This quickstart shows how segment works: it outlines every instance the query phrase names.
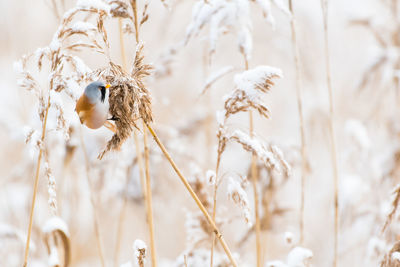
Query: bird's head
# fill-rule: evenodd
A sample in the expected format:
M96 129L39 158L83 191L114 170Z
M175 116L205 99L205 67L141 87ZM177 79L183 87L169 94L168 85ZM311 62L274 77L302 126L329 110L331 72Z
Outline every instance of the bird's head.
M85 89L84 93L87 97L89 101L93 104L97 103L99 101L103 102L105 101L106 91L111 85L109 84L104 84L104 83L100 81L96 81L91 83L85 88Z

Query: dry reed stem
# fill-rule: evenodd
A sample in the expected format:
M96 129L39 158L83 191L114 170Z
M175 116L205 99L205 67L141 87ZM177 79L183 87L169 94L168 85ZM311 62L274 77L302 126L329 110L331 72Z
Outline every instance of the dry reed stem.
M253 183L254 199L255 218L256 240L256 251L257 263L257 267L261 267L262 266L261 257L261 228L258 205L259 201L258 193L257 188L258 175L257 168L257 156L253 151L251 161L251 179ZM249 112L249 123L250 137L254 137L254 128L252 111L250 109ZM245 64L245 69L248 70L249 68L249 64L245 54L243 53L244 60Z
M187 261L187 257L188 256L184 255L184 261L185 267L188 267Z
M333 266L336 267L337 265L338 236L338 226L339 221L338 206L338 178L337 157L335 136L334 119L334 114L333 91L331 78L330 61L329 53L328 30L328 0L321 0L321 3L323 15L324 34L325 50L326 72L326 78L329 95L330 112L329 127L331 139L331 155L333 168L334 188L334 255Z
M153 214L152 201L152 197L150 177L149 168L149 153L147 140L147 136L145 128L146 124L146 120L142 117L143 125L143 140L144 146L145 160L146 190L143 192L146 192L145 197L146 195L146 206L147 222L149 227L150 241L150 250L152 266L155 267L157 266L156 253L155 247L154 228ZM137 0L131 0L131 4L133 12L134 18L135 31L136 47L139 43L139 29L137 9Z
M41 143L42 143L39 149L36 172L35 177L34 188L32 200L32 204L30 212L28 231L26 244L25 249L24 258L24 262L23 266L26 267L28 262L28 258L30 245L30 241L32 229L33 221L34 210L36 201L36 197L38 188L38 184L40 171L41 161L43 152L43 148L42 147L45 137L47 122L48 115L50 106L50 93L49 93L47 106L46 108L44 120L42 128Z
M136 43L139 43L139 27L138 23L137 8L137 4L136 0L131 0L131 5L133 12L134 16L134 20L135 32Z
M291 28L293 48L294 57L296 69L296 90L297 102L299 118L299 127L301 142L301 157L302 155L301 164L301 189L300 212L299 224L300 232L300 244L303 244L304 238L304 211L305 191L305 187L306 173L308 172L308 168L306 150L305 135L304 122L302 102L302 91L301 70L299 53L299 49L297 41L296 32L296 24L292 0L289 0L289 9L292 14L291 24Z
M257 267L261 267L262 266L261 259L261 228L259 212L259 199L257 185L258 180L257 161L257 156L253 151L252 155L251 164L251 178L253 183L254 199L255 219L256 241ZM254 137L254 130L253 115L251 110L249 110L250 137Z
M194 200L201 211L212 228L215 234L219 240L223 248L231 263L234 267L238 266L234 258L233 257L231 252L224 239L215 222L211 217L202 203L192 188L187 180L183 175L179 169L158 137L153 129L149 124L145 122L146 126L150 132L153 137L155 141L162 151L164 155L169 162L176 173Z
M215 172L214 190L213 195L213 206L212 217L213 221L216 221L216 214L217 200L218 180L218 174L220 165L221 157L222 154L218 152L216 167ZM213 258L214 254L215 244L216 235L214 234L213 236L211 248L210 263L210 267L213 267Z
M126 210L127 202L127 196L124 196L124 198L120 213L119 218L117 229L117 234L116 245L114 255L114 266L117 267L118 265L118 260L120 248L121 239L122 231L122 225ZM140 146L137 133L137 129L133 129L134 137L135 148L138 161L139 169L139 174L142 187L143 196L146 200L145 187L145 182L143 166L142 154L140 150ZM125 72L127 67L125 48L123 36L122 24L122 20L123 19L119 18L118 22L120 42L120 47L121 53L122 65Z
M88 183L90 200L93 208L94 227L98 250L102 267L105 267L105 261L103 248L101 236L99 226L99 221L95 203L93 192L93 185L90 179L90 165L89 158L87 154L86 147L83 139L82 126L81 127L80 136L82 148L84 154L86 171L86 178Z
M149 227L150 239L150 244L151 256L152 266L155 267L157 266L156 253L155 245L154 230L153 210L152 205L152 198L151 185L149 169L149 152L147 138L147 134L145 128L146 126L144 120L143 122L143 131L144 149L145 163L146 185L146 206L148 222Z

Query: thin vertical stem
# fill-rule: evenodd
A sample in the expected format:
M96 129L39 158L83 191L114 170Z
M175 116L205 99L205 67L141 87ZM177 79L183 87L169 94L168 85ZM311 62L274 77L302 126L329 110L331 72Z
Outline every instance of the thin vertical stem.
M149 155L148 150L147 137L145 127L145 123L143 120L143 139L145 154L145 163L146 185L146 201L147 219L149 227L150 240L151 256L152 266L155 267L157 266L156 255L155 245L154 230L153 211L152 206L152 200L151 189L149 169ZM137 0L131 0L131 5L133 12L134 18L135 32L136 46L139 42L139 29L137 9Z
M89 189L89 193L91 204L93 209L94 225L95 234L97 243L98 250L102 267L105 267L105 263L104 252L103 248L102 241L99 224L98 214L96 208L95 201L93 193L93 186L92 182L90 178L90 164L89 157L87 153L86 148L84 141L82 132L82 128L81 127L80 137L85 160L86 173L86 177Z
M32 199L32 204L30 212L28 231L25 249L24 258L24 265L22 266L26 267L28 262L28 258L30 246L30 241L32 229L33 221L34 210L35 206L38 187L39 176L40 172L41 161L43 152L43 148L42 147L44 144L45 137L47 124L47 120L50 106L50 94L49 92L47 107L46 106L44 121L42 126L41 145L39 148L39 153L38 155L36 171L34 185L34 189Z
M305 137L304 122L302 102L302 91L301 70L299 54L299 50L297 42L296 31L296 25L295 16L293 8L292 0L289 0L289 8L292 14L291 26L293 49L294 57L296 69L296 90L297 102L299 118L299 127L301 142L301 153L302 157L301 164L301 185L300 216L299 220L300 236L300 244L302 244L304 240L304 211L305 189L305 184L307 169L307 161L306 146Z
M258 181L257 158L256 154L254 153L252 154L251 165L251 178L253 183L254 199L255 218L256 220L255 224L256 234L256 247L257 263L257 267L261 267L262 266L261 259L261 228L259 212L259 199L257 185ZM249 112L250 136L253 137L254 135L254 128L253 115L251 109Z
M134 16L134 20L135 32L136 43L139 43L139 27L138 23L137 8L137 4L136 0L131 0L131 5L133 12Z
M261 227L259 213L259 199L257 185L258 180L257 161L257 156L253 152L251 160L251 178L253 183L254 199L255 220L256 240L256 249L257 267L262 267L261 256ZM251 110L249 110L249 124L250 136L253 137L254 135L254 128L253 115ZM249 68L249 63L245 54L243 53L244 60L245 64L245 69L248 70Z
M117 267L118 265L118 259L119 255L123 224L124 219L126 210L127 202L127 196L124 197L119 217L117 228L117 232L116 245L114 253L114 266ZM144 170L141 150L140 149L140 144L138 138L137 130L135 129L133 130L134 136L134 141L138 162L139 170L139 174L142 187L142 192L145 200L146 199ZM120 46L121 56L123 68L126 72L127 68L127 65L125 48L122 27L122 19L119 19L119 28Z
M145 130L146 126L144 120L143 122L143 127L144 149L145 163L146 185L146 205L148 221L150 237L151 256L152 266L155 267L157 266L156 255L155 243L154 232L153 209L152 206L152 198L151 185L149 169L149 152L147 138L147 131Z
M194 200L199 208L202 212L205 218L212 228L216 236L219 240L223 248L231 263L235 267L239 266L238 265L233 257L231 252L224 239L215 222L211 217L206 209L192 188L187 180L183 175L179 169L158 137L153 129L150 125L146 123L146 126L150 132L154 139L157 144L162 151L164 155L169 162L176 173L188 191L191 196Z
M329 94L330 114L329 126L331 141L331 156L333 169L334 187L334 253L333 266L336 267L337 265L338 233L338 223L339 219L338 206L338 174L337 159L336 144L335 135L334 120L335 118L333 96L333 90L331 76L330 61L329 50L328 27L328 0L321 0L322 10L323 14L324 34L325 50L326 72L326 78L327 86Z
M216 166L215 175L214 187L213 198L213 206L212 217L213 221L216 221L216 215L217 201L218 181L218 174L220 165L221 157L221 153L218 153ZM214 254L215 244L216 235L214 233L213 236L211 248L210 261L210 267L213 267L213 258Z

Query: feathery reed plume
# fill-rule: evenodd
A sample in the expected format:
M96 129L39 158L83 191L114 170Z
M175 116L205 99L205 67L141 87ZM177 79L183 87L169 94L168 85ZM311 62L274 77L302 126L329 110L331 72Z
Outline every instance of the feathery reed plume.
M141 118L147 123L151 123L152 119L151 99L149 94L142 81L143 78L148 75L151 68L149 65L143 64L143 56L141 55L143 46L139 45L136 51L136 55L133 69L131 75L127 74L120 66L110 62L110 64L107 68L99 69L95 75L101 77L106 81L111 84L109 99L110 106L109 111L111 115L115 118L116 132L108 142L106 148L98 155L101 160L106 153L111 150L118 150L128 137L130 137L134 128L138 128L135 121Z
M44 236L44 241L49 255L48 262L49 266L54 267L68 267L70 263L71 256L70 247L70 241L68 227L62 219L58 217L52 217L51 219L47 220L43 228ZM64 256L62 257L60 256L60 252Z
M217 133L218 143L216 174L217 179L221 157L225 149L228 140L232 139L241 142L245 149L251 147L235 134L231 136L227 134L227 130L225 125L229 117L234 114L241 112L245 112L255 108L262 116L268 118L268 109L261 100L261 96L269 91L273 83L272 79L282 77L282 73L279 69L267 66L259 66L253 69L247 70L235 76L234 80L236 88L228 95L224 97L224 110L217 113L217 119L219 126ZM260 245L260 221L257 209L256 214L256 220L257 238L256 242L258 267L261 264L260 259L261 250ZM216 196L218 188L216 183L214 186L214 199L213 216L215 216L216 210ZM257 190L255 185L256 181L253 179L255 199L255 208L258 209L258 200ZM213 265L214 240L211 247L211 259L210 266ZM250 116L251 121L250 125L251 135L253 135L252 116ZM252 178L254 178L256 174L255 168L252 168L253 172ZM254 165L255 159L252 157L252 166Z
M331 77L329 49L328 28L328 0L321 0L321 4L323 16L324 34L325 51L326 71L326 77L327 87L329 95L330 116L329 121L329 127L331 142L331 156L333 172L334 186L334 249L334 253L333 266L336 267L337 265L338 249L339 215L338 185L339 181L338 172L335 133L334 121L335 117L334 108L333 90Z
M289 0L289 9L292 15L291 26L292 39L294 59L295 63L296 71L296 94L298 111L299 119L299 126L301 146L301 158L302 156L301 165L301 173L300 212L299 224L300 234L300 246L303 242L304 238L304 218L305 184L306 176L309 169L307 160L306 147L305 136L304 121L303 112L302 89L301 69L300 60L299 49L297 41L296 27L296 23L295 16L293 8L293 1Z
M27 62L29 58L28 56L24 56L21 61L14 64L14 67L20 76L19 82L18 82L21 87L28 90L32 90L37 96L39 100L39 109L38 111L40 120L42 124L42 131L40 140L38 140L37 146L39 150L37 161L32 200L29 219L28 232L26 242L24 257L24 266L27 266L30 244L31 234L33 222L33 218L39 179L40 169L43 152L46 133L46 129L48 116L51 103L50 92L47 92L47 104L45 98L46 93L39 89L36 82L30 72L26 70ZM31 133L26 140L30 141L28 140L32 135Z

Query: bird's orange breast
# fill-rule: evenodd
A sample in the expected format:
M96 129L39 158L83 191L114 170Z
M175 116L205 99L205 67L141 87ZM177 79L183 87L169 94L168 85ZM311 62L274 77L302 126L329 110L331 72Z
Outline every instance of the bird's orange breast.
M92 113L94 109L94 105L90 103L87 97L83 94L78 100L75 109L80 119L81 123L83 123L90 118Z

